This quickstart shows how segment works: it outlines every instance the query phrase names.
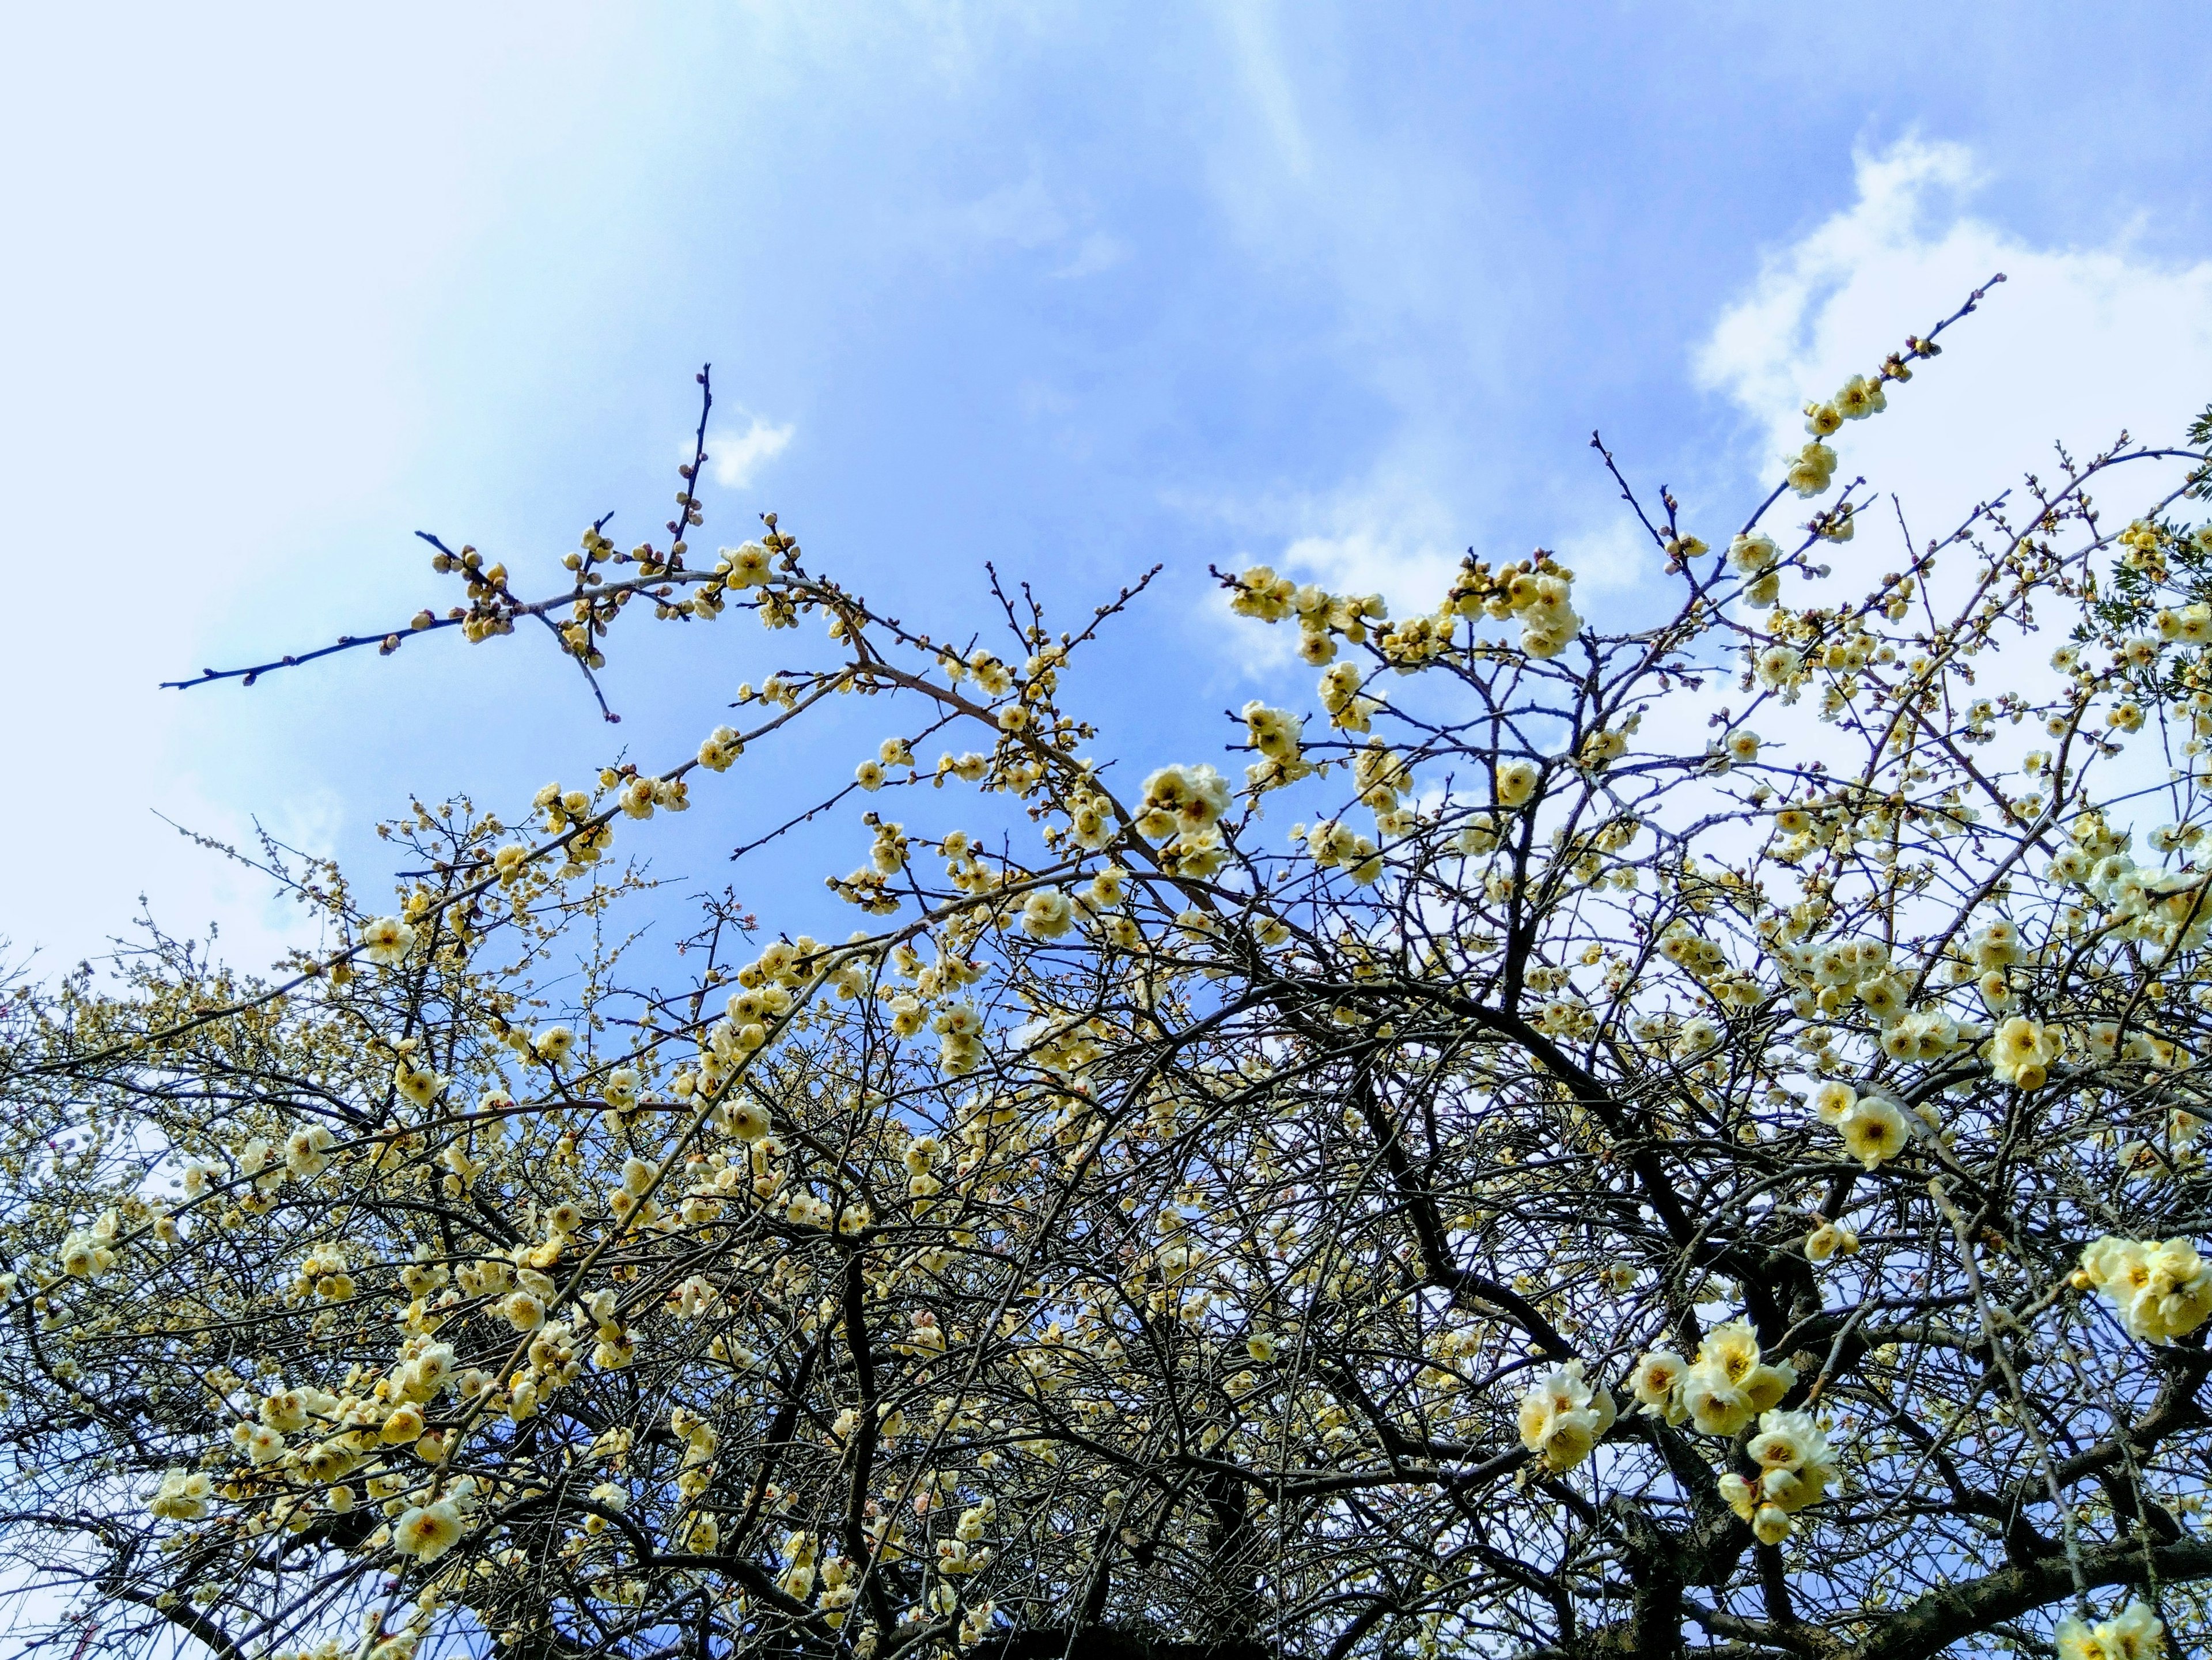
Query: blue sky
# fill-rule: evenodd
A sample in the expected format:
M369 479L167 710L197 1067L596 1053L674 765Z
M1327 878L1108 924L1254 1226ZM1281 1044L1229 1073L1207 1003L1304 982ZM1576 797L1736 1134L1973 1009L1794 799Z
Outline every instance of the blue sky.
M0 481L15 514L16 599L3 667L22 805L3 821L11 877L0 931L56 964L96 948L145 894L173 927L219 920L238 960L265 960L289 921L153 816L235 836L255 818L377 875L369 824L420 789L514 807L548 776L576 777L621 741L657 765L690 751L734 684L775 663L750 623L617 661L609 688L629 719L616 734L544 651L440 641L235 690L160 694L158 678L392 623L439 595L410 532L428 527L545 572L592 516L633 540L665 518L699 361L715 362L726 477L708 489L712 544L773 506L823 564L917 621L970 615L987 558L1078 611L1156 560L1169 569L1094 676L1113 751L1141 763L1204 753L1212 713L1305 680L1225 631L1202 586L1206 565L1264 559L1418 603L1462 547L1511 557L1541 541L1583 569L1599 610L1634 606L1641 568L1585 440L1599 426L1640 481L1673 483L1699 526L1723 524L1765 476L1796 404L1933 320L1994 268L2013 279L1936 370L1913 384L1853 461L1933 519L1998 489L2054 435L2168 435L2212 397L2212 205L2195 113L2210 68L2197 8L2039 6L842 7L383 7L367 22L299 8L18 9L0 27L7 85L0 185L12 247L0 271ZM719 884L718 853L757 802L744 784L653 835L663 869ZM854 725L815 757L835 777L882 734Z

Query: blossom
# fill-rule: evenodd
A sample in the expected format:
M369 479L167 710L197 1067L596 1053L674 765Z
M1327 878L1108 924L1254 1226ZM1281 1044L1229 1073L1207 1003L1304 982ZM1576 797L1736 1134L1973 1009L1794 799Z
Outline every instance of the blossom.
M362 930L362 954L368 961L385 966L393 966L404 960L416 942L416 932L410 924L396 917L380 917L368 922Z
M1895 1104L1881 1097L1870 1096L1858 1098L1843 1115L1837 1125L1847 1152L1871 1171L1901 1152L1906 1140L1905 1118Z
M1759 1505L1757 1487L1738 1472L1729 1471L1720 1476L1717 1484L1719 1496L1740 1518L1747 1522L1752 1521Z
M1990 1064L1993 1073L2000 1079L2026 1091L2039 1088L2047 1079L2049 1067L2057 1058L2057 1044L2052 1033L2028 1017L2015 1015L1998 1025L1991 1043Z
M1694 1016L1683 1022L1675 1039L1674 1052L1678 1059L1690 1060L1709 1052L1717 1047L1722 1039L1722 1030L1717 1023L1704 1016Z
M285 1161L288 1171L300 1179L310 1179L320 1174L329 1165L328 1152L336 1142L332 1132L325 1125L316 1124L294 1132L288 1137L285 1145Z
M1849 379L1830 402L1843 420L1859 420L1882 410L1887 406L1881 375L1870 377L1854 374Z
M1811 1102L1812 1110L1821 1122L1832 1127L1838 1126L1857 1100L1856 1091L1847 1083L1832 1079L1823 1082L1814 1090Z
M1892 1025L1903 1018L1907 1010L1906 997L1907 988L1894 975L1881 975L1859 982L1855 994L1861 1005L1884 1027Z
M1500 806L1516 808L1527 802L1534 794L1540 777L1540 769L1534 762L1526 759L1515 759L1498 764L1496 775L1496 796Z
M1823 494L1830 488L1838 461L1835 451L1816 439L1806 444L1789 464L1784 480L1799 496L1808 497Z
M1804 1248L1808 1259L1815 1262L1824 1262L1837 1255L1855 1255L1860 1245L1855 1231L1832 1222L1822 1221L1806 1237Z
M726 726L720 726L714 729L698 747L697 759L702 766L717 772L726 770L743 752L744 745L741 737L735 730Z
M414 1066L409 1058L403 1056L396 1063L393 1073L394 1086L403 1097L417 1106L428 1105L448 1081L430 1069Z
M1583 1363L1578 1359L1568 1362L1535 1382L1524 1396L1518 1412L1519 1435L1525 1449L1542 1458L1547 1468L1556 1474L1571 1469L1588 1457L1596 1442L1615 1421L1615 1406L1609 1390L1585 1381Z
M720 550L720 559L728 566L723 578L727 587L740 589L763 585L769 581L771 569L769 550L758 541L748 541L735 550Z
M406 1402L394 1408L386 1417L381 1428L380 1438L384 1444L391 1445L404 1444L419 1439L426 1428L425 1416L416 1403Z
M532 1045L540 1059L556 1066L563 1061L574 1048L575 1037L574 1031L564 1025L556 1025L538 1032Z
M1032 891L1025 898L1020 917L1021 929L1031 937L1042 939L1057 939L1067 933L1073 921L1073 909L1066 894L1057 887L1048 887Z
M1322 867L1341 865L1356 868L1376 857L1377 850L1371 839L1358 834L1338 819L1327 819L1316 824L1307 832L1304 839L1310 855Z
M398 1554L428 1562L443 1554L459 1541L465 1529L458 1506L447 1499L428 1505L410 1508L404 1512L392 1530L392 1548Z
M1759 683L1771 689L1788 689L1803 677L1804 666L1802 655L1794 648L1775 643L1765 648L1755 660L1754 669Z
M1733 540L1725 556L1729 567L1741 575L1756 576L1772 569L1781 559L1781 550L1765 532L1740 532Z
M1680 1399L1680 1387L1690 1365L1682 1356L1670 1350L1647 1351L1639 1359L1630 1377L1630 1388L1645 1414L1662 1417L1669 1424L1680 1425L1687 1416Z
M527 1291L518 1290L507 1296L499 1305L499 1312L516 1331L528 1333L538 1329L544 1323L545 1311L543 1301Z
M174 1466L165 1472L149 1508L153 1515L162 1519L194 1521L206 1516L212 1506L213 1479L206 1473Z

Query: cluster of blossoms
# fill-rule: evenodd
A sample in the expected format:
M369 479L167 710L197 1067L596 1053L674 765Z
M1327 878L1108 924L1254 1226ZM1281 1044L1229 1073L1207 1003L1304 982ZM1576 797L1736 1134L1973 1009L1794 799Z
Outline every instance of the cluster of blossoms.
M2134 1600L2117 1618L2089 1623L2070 1614L2059 1621L2055 1635L2058 1660L2162 1660L2166 1651L2165 1627L2148 1603Z
M1649 1351L1638 1362L1629 1382L1643 1411L1671 1426L1691 1424L1702 1432L1734 1438L1756 1419L1759 1433L1750 1441L1746 1454L1759 1469L1755 1481L1731 1470L1720 1477L1720 1494L1765 1543L1778 1543L1794 1530L1796 1513L1819 1501L1835 1478L1835 1465L1826 1432L1809 1414L1774 1409L1797 1381L1794 1368L1765 1363L1748 1323L1736 1321L1707 1334L1692 1363L1669 1351ZM1518 1426L1522 1445L1555 1475L1579 1466L1616 1420L1610 1391L1587 1383L1578 1359L1554 1370L1531 1386L1520 1402Z
M1836 433L1845 421L1863 419L1887 408L1886 380L1910 379L1910 372L1901 356L1890 357L1872 376L1852 375L1830 400L1808 404L1804 410L1806 429L1812 437L1789 462L1785 477L1787 484L1801 496L1822 496L1830 489L1838 461L1835 452L1821 440Z
M2048 1078L2050 1067L2059 1058L2057 1034L2026 1015L2014 1015L2001 1022L1994 1035L1990 1059L1993 1074L2005 1083L2025 1091L2041 1088Z
M1809 1413L1777 1409L1797 1382L1794 1367L1763 1361L1755 1333L1746 1321L1718 1326L1705 1335L1692 1362L1669 1350L1647 1351L1632 1371L1629 1385L1643 1412L1671 1426L1689 1424L1703 1433L1733 1439L1756 1420L1759 1432L1744 1450L1759 1471L1754 1479L1730 1470L1718 1480L1721 1496L1765 1544L1777 1544L1794 1532L1796 1514L1819 1501L1837 1477L1832 1450L1823 1428ZM1581 1360L1555 1369L1532 1385L1522 1399L1517 1417L1521 1443L1553 1474L1581 1465L1616 1420L1611 1392L1586 1381Z
M1300 631L1299 655L1316 667L1335 660L1340 641L1357 647L1368 642L1370 623L1381 623L1387 616L1387 607L1379 595L1358 596L1333 595L1315 585L1301 585L1264 565L1249 568L1235 582L1230 606L1236 614L1273 623L1295 614Z
M2160 1242L2137 1241L2106 1235L2083 1250L2075 1279L2083 1288L2094 1288L2118 1314L2130 1335L2142 1341L2165 1344L2195 1330L2212 1316L2212 1269L2188 1239L2177 1237Z
M106 1210L91 1227L71 1230L63 1241L57 1256L63 1273L73 1280L95 1280L106 1274L115 1262L114 1243L120 1222L117 1211Z
M1304 718L1255 699L1248 702L1242 712L1249 742L1263 758L1247 768L1247 786L1256 794L1286 787L1312 775L1312 764L1305 759L1302 745Z
M1571 1469L1589 1457L1599 1440L1616 1420L1616 1407L1609 1389L1586 1381L1582 1361L1571 1360L1535 1381L1523 1396L1517 1414L1521 1444L1554 1474Z
M1796 1530L1795 1514L1820 1500L1837 1475L1826 1436L1811 1414L1800 1411L1764 1411L1758 1421L1759 1432L1749 1443L1745 1452L1759 1471L1755 1480L1733 1471L1723 1475L1717 1485L1722 1497L1739 1517L1750 1523L1762 1544L1778 1545Z
M1533 658L1547 660L1559 655L1580 633L1584 623L1572 606L1573 572L1540 550L1529 561L1509 562L1494 569L1470 556L1463 563L1448 594L1442 616L1462 617L1485 616L1498 620L1516 620L1522 623L1521 649Z
M1531 559L1496 567L1469 555L1437 611L1389 622L1387 606L1379 596L1334 596L1311 586L1300 587L1265 565L1250 568L1231 581L1231 610L1270 623L1296 615L1300 627L1299 655L1315 666L1334 665L1339 657L1339 641L1355 646L1366 645L1372 633L1374 652L1395 672L1410 673L1431 664L1452 666L1465 660L1465 651L1455 642L1456 628L1466 619L1486 617L1522 623L1520 648L1528 657L1543 661L1558 656L1580 633L1584 623L1572 605L1573 572L1540 549Z
M1642 1356L1631 1376L1630 1385L1642 1411L1672 1425L1688 1423L1703 1433L1732 1438L1760 1414L1778 1406L1797 1381L1794 1367L1764 1361L1756 1333L1747 1321L1735 1320L1715 1328L1703 1337L1693 1362L1670 1350L1654 1350Z
M1778 598L1782 551L1771 537L1762 532L1750 531L1737 534L1726 552L1728 568L1744 579L1742 595L1745 603L1758 609L1773 606Z
M1162 866L1176 874L1201 880L1217 874L1225 861L1228 850L1218 824L1231 805L1229 782L1210 764L1164 766L1146 778L1132 824L1137 834L1158 844Z
M212 1510L214 1479L208 1472L173 1468L165 1472L148 1509L158 1519L196 1522Z

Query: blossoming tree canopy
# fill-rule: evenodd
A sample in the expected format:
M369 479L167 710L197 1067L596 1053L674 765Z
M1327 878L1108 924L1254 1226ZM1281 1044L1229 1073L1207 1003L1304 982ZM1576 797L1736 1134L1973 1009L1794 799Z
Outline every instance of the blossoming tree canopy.
M1294 629L1312 696L1248 704L1218 754L1103 759L1061 678L1143 582L1060 632L1024 589L933 637L817 570L781 524L717 554L695 549L702 435L661 544L586 532L550 597L471 547L434 546L455 601L363 648L449 629L483 643L541 623L587 681L638 625L732 629L734 718L658 771L624 763L507 807L422 802L382 829L407 863L393 903L271 843L256 861L321 919L324 942L264 980L156 936L120 980L19 987L6 1003L0 1428L13 1463L0 1529L18 1571L48 1583L74 1654L131 1651L160 1624L209 1653L401 1659L439 1647L534 1657L940 1656L1930 1655L1988 1645L2100 1657L2189 1652L2208 1630L2206 1162L2212 559L2204 447L2118 444L1995 496L1943 538L1883 550L1846 466L1850 425L1900 401L1954 316L1808 408L1808 441L1740 527L1614 476L1651 544L1631 626L1612 626L1556 558L1468 562L1427 611L1254 569L1220 578L1237 627ZM837 939L711 903L679 952L641 972L625 919L666 904L625 859L665 812L726 814L741 849L799 841L854 925ZM817 704L860 698L884 734L816 811L756 824L731 783L816 733Z

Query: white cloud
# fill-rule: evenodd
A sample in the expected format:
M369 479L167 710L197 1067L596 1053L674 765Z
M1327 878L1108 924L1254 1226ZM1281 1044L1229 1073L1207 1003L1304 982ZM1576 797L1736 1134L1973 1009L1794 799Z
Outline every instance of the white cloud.
M709 467L717 483L728 488L743 488L751 483L759 468L787 448L795 431L792 423L775 424L758 416L752 416L744 429L726 429L708 434Z
M1334 593L1382 593L1396 612L1429 602L1449 586L1460 558L1451 535L1452 517L1443 503L1413 478L1378 477L1308 505L1299 520L1313 527L1289 540L1279 559L1290 572L1316 580Z
M1169 492L1164 498L1170 506L1226 524L1252 542L1236 556L1244 563L1267 562L1302 581L1312 581L1338 593L1381 592L1396 607L1431 602L1455 571L1461 548L1454 540L1455 515L1431 485L1425 467L1393 460L1371 468L1366 477L1328 491L1206 499Z
M1228 526L1241 544L1228 562L1236 569L1263 562L1300 581L1312 581L1339 593L1381 593L1396 612L1432 605L1450 582L1462 550L1453 538L1455 516L1419 466L1387 463L1370 469L1366 477L1332 490L1250 497L1237 495L1207 497L1170 492L1162 498L1171 508ZM1213 625L1230 616L1226 593L1215 592L1206 616L1212 637L1226 640L1237 671L1261 677L1287 668L1296 660L1297 631L1287 625L1270 629L1238 622L1222 633Z
M1852 199L1796 240L1771 251L1692 356L1695 381L1723 394L1753 438L1747 453L1714 470L1730 474L1740 459L1769 479L1779 477L1778 458L1803 442L1801 408L1954 310L1969 292L2001 271L2008 280L1945 337L1946 353L1892 392L1889 410L1838 435L1845 480L1862 473L1881 492L1895 491L1917 539L1941 533L2032 469L2050 474L2054 438L2081 455L2106 447L2124 429L2149 441L2172 441L2212 393L2212 263L2179 266L2142 255L2124 240L2103 247L2041 247L1972 210L1984 173L1972 152L1954 145L1909 142L1856 158ZM1183 504L1230 526L1246 541L1238 556L1342 591L1381 591L1398 610L1432 605L1470 541L1492 557L1493 517L1467 489L1469 458L1455 439L1468 410L1417 373L1382 374L1377 381L1398 417L1373 459L1333 487ZM1641 529L1605 489L1554 496L1544 543L1577 570L1588 614L1607 618L1648 579L1656 558ZM1425 296L1360 288L1346 282L1358 338L1434 337L1438 359L1473 373L1470 356L1451 347L1456 312ZM1840 575L1860 581L1852 563L1894 566L1894 517L1887 502L1837 560ZM1243 28L1261 92L1272 86L1265 36ZM1693 517L1688 527L1722 542L1734 526ZM2125 485L2150 500L2164 481L2145 471ZM1745 493L1733 487L1716 493L1734 506ZM2107 487L2115 512L2135 508ZM1246 666L1267 667L1262 650Z
M1944 337L1945 354L1892 393L1887 413L1845 428L1838 439L1844 479L1863 473L1879 491L1898 493L1917 541L1948 529L1969 509L2033 471L2049 471L2054 439L2081 456L2107 446L2124 429L2146 442L2172 442L2212 392L2212 261L2177 267L2140 255L2124 240L2100 249L2039 247L1968 210L1981 174L1971 153L1957 146L1909 141L1856 161L1856 200L1768 258L1745 293L1723 313L1694 362L1699 382L1725 393L1759 430L1760 472L1777 476L1776 459L1803 441L1800 409L1952 312L1973 289L2002 271L2008 280Z
M2144 257L2123 240L2106 247L2041 247L1969 210L1982 177L1972 155L1958 146L1909 142L1857 160L1856 201L1768 258L1743 295L1723 312L1695 360L1700 382L1727 395L1759 435L1755 459L1764 477L1778 477L1778 457L1805 441L1801 408L1954 310L1972 290L2001 271L2008 279L1943 338L1944 354L1890 391L1887 411L1839 432L1840 480L1863 475L1882 499L1855 541L1835 550L1835 581L1805 592L1826 599L1865 591L1867 573L1899 566L1899 513L1917 545L1942 535L2028 472L2055 475L2054 440L2080 460L2112 445L2124 430L2148 445L2172 444L2212 392L2212 261L2178 266ZM2120 525L2178 482L2179 467L2157 461L2106 476L2094 490L2108 523ZM2046 642L2006 641L2003 684L2033 698L2051 687ZM2101 788L2114 799L2164 781L2164 758L2146 746L2105 770ZM1761 716L1762 730L1812 753L1835 739L1803 708ZM1966 560L1942 566L1934 585L1940 613L1962 600L1974 573ZM2001 731L2004 760L2042 741L2039 731ZM1729 526L1692 526L1718 542ZM2154 797L2142 808L2153 820L2163 815Z
M192 775L166 773L143 781L143 793L157 797L160 806L85 816L72 825L67 842L41 861L50 880L21 883L12 893L0 945L0 969L31 965L35 978L64 973L82 958L103 959L117 940L139 943L135 919L145 914L173 935L212 941L214 956L246 973L263 973L292 948L316 944L315 924L270 879L198 841L203 836L258 858L258 831L264 828L285 846L310 857L327 857L336 849L343 825L343 806L332 792L318 787L274 802L275 812L258 824L218 800Z
M1231 59L1260 126L1270 143L1276 164L1292 177L1304 177L1312 170L1312 152L1286 62L1285 48L1278 38L1273 15L1262 6L1241 3L1223 7L1217 15L1227 34Z
M1060 279L1080 279L1115 267L1127 261L1131 251L1126 240L1095 226L1096 209L1085 195L1058 192L1047 182L1042 161L1033 155L1024 179L945 210L928 239L943 252L1012 248L1024 252L1060 252L1065 256L1049 274Z

